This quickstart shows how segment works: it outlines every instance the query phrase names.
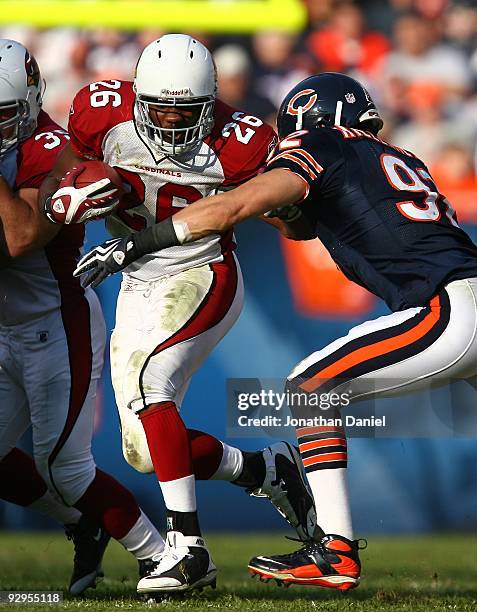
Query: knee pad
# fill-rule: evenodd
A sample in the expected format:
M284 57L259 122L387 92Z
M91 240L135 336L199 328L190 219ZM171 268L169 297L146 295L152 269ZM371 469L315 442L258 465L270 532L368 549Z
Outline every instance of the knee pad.
M145 435L141 436L131 431L127 431L123 432L122 447L123 455L127 463L137 471L146 474L155 472L150 455Z

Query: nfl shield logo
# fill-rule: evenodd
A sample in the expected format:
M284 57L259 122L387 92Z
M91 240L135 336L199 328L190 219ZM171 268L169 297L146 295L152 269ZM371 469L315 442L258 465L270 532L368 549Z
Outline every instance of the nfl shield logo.
M352 93L348 93L344 95L347 102L351 104L356 102L356 99L354 94Z

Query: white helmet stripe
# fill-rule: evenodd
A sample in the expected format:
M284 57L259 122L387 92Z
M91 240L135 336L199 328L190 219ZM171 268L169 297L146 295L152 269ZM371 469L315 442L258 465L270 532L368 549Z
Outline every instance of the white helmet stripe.
M298 131L302 129L303 123L303 107L301 106L299 106L297 110L297 116L296 127L296 131Z
M343 102L340 100L338 100L336 106L335 117L334 124L340 126L341 124L342 111L343 107Z

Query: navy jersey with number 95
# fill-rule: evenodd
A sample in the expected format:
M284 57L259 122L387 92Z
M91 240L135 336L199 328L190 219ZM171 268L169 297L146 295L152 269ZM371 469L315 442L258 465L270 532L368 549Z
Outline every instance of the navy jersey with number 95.
M308 220L315 225L317 235L346 276L385 300L392 311L423 305L449 281L477 276L477 248L466 233L458 226L454 210L445 197L439 193L424 163L411 153L382 141L368 132L336 126L292 133L280 142L268 162L267 169L288 168L303 178L309 186L307 197L300 205Z

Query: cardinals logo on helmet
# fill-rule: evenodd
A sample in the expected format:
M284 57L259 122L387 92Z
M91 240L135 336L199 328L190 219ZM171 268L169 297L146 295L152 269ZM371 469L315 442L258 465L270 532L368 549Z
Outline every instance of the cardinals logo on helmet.
M40 73L38 65L34 57L26 50L25 59L25 69L27 77L27 86L38 86L40 79Z
M298 108L301 106L303 114L304 113L309 110L316 102L318 97L316 93L313 89L305 89L296 93L290 100L287 107L287 113L294 116L298 116ZM297 104L298 100L305 97L306 95L309 99L304 103Z

